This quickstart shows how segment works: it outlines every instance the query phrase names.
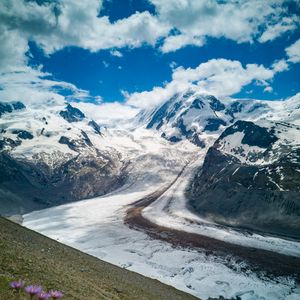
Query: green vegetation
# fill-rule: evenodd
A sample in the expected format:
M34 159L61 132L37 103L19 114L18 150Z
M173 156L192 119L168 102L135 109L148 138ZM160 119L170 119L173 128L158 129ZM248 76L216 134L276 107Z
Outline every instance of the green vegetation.
M31 284L38 284L43 286L46 290L54 288L63 291L65 295L62 299L87 299L91 300L106 299L128 299L132 300L137 299L141 300L145 299L170 299L174 300L178 299L187 300L196 298L161 283L156 280L150 279L133 272L123 269L102 261L96 258L64 245L23 227L10 221L0 217L0 300L6 300L15 299L9 285L10 281L21 279Z

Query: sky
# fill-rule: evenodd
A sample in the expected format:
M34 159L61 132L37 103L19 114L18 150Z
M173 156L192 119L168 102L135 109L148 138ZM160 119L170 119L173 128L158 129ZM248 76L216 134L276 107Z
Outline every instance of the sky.
M67 0L0 0L0 101L11 101L18 100L37 105L42 103L76 101L83 107L94 110L96 105L106 112L130 117L141 109L147 109L164 102L176 93L191 88L220 97L249 98L270 100L287 98L300 92L300 0L227 0L91 0L87 1Z

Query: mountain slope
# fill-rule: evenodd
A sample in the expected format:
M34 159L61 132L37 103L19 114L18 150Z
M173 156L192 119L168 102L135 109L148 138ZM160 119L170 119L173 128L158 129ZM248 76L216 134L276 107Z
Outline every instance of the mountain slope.
M100 126L94 121L89 119L79 110L69 104L65 106L59 106L51 105L39 108L33 107L26 107L17 101L18 105L6 103L0 119L0 213L4 214L23 213L32 210L90 197L101 195L121 186L125 179L124 165L120 153L114 149L101 149L102 135Z
M293 236L299 238L300 226L300 190L299 186L300 176L300 126L284 122L260 122L256 123L245 121L238 121L233 125L227 128L208 151L202 168L198 170L191 184L188 194L193 208L201 215L218 223L242 227L279 234Z
M93 300L106 299L179 299L196 299L196 298L161 283L156 280L150 279L136 273L117 267L74 249L57 242L30 230L13 223L0 217L0 298L5 300L15 299L8 286L9 282L15 279L23 279L28 283L38 283L42 285L46 288L55 288L64 291L65 295L62 299L89 299Z
M120 187L127 181L147 184L147 180L139 180L150 175L146 168L156 168L155 176L159 181L159 174L170 171L169 159L175 154L183 157L188 153L197 159L197 147L199 147L199 157L208 150L203 168L199 169L192 183L189 196L196 211L220 223L259 229L266 229L272 232L295 235L299 225L295 219L298 215L299 206L297 184L299 179L300 93L285 101L274 101L227 99L218 99L211 95L204 95L192 89L175 95L165 103L151 110L145 110L136 115L134 126L117 130L104 129L94 121L87 118L83 112L69 104L61 106L53 104L43 107L26 107L20 102L7 103L1 106L0 171L0 212L4 214L23 213L45 207L104 194ZM215 197L215 202L209 199Z
M176 95L162 105L151 111L142 111L138 117L141 123L146 123L146 128L155 130L161 133L161 136L173 142L177 142L186 139L203 148L212 140L216 139L224 129L232 124L237 120L254 120L268 117L274 113L277 114L277 110L283 105L281 100L274 103L268 103L267 101L253 100L241 100L225 99L221 100L211 95L202 94L196 91L190 90Z

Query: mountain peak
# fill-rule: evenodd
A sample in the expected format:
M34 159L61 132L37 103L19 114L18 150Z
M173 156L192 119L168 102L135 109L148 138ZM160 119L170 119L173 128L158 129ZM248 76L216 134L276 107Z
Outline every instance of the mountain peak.
M74 107L68 103L65 110L60 111L60 116L61 116L66 120L71 123L71 122L75 122L82 121L85 117L84 113L79 110L79 109Z
M3 114L8 113L10 113L16 110L21 110L26 108L26 107L22 102L18 101L15 101L11 102L0 102L0 118Z

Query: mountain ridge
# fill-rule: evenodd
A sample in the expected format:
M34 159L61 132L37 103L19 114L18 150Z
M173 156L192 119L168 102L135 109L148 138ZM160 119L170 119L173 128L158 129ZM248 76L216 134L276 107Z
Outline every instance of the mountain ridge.
M151 139L162 139L166 141L166 147L177 147L182 156L188 142L197 147L193 151L196 158L198 151L207 151L203 166L191 180L190 198L196 211L203 214L202 194L214 192L211 186L203 183L211 182L207 174L214 176L219 183L218 175L224 169L233 171L228 171L234 178L243 170L243 184L235 180L230 183L235 190L246 188L243 193L247 193L250 182L256 173L260 182L258 198L265 197L269 190L278 195L293 193L298 177L298 163L300 144L300 93L285 101L278 101L219 99L212 95L201 94L191 89L172 97L167 101L153 109L141 111L134 119L131 132L141 128L149 132ZM131 179L128 170L137 170L141 177L142 172L139 168L140 159L135 159L146 140L134 141L130 131L105 129L95 121L88 118L87 114L69 104L45 107L40 109L19 105L21 109L7 111L1 117L0 161L2 168L0 187L1 211L11 203L10 208L4 212L12 214L14 203L19 207L23 197L30 205L20 210L23 212L76 200L98 196L119 188ZM129 149L124 143L122 149L112 142L112 138L123 144L123 135L135 142L137 148L128 156ZM286 202L285 209L295 217L299 215L297 201L279 200L280 205ZM244 213L236 207L243 206L237 195L227 209ZM214 219L214 209L218 211L217 207L207 201L205 213L211 212L210 218ZM224 186L219 191L219 205L228 198ZM215 169L207 166L206 160L218 161L220 158L223 162ZM226 216L220 216L214 220L225 223ZM229 226L237 221L227 216ZM270 204L266 209L271 210L278 206ZM149 163L155 157L148 154ZM296 230L300 224L295 223L292 227ZM207 190L201 190L198 186L205 186ZM282 178L289 178L290 185ZM292 166L296 171L290 172Z

